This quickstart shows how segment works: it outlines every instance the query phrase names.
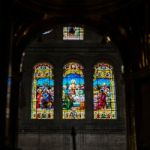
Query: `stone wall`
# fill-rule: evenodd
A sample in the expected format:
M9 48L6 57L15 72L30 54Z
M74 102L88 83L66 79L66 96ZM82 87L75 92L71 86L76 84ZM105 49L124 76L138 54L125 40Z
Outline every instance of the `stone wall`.
M25 54L22 60L23 66L23 72L20 87L21 95L20 93L19 119L18 123L19 128L18 133L18 148L24 150L127 150L126 127L126 111L124 89L124 82L122 77L121 70L122 61L117 49L112 42L108 43L105 41L103 41L104 37L100 35L96 31L89 28L85 27L85 39L82 41L62 41L62 25L56 27L50 35L44 37L40 37L31 42L29 46L26 49ZM85 68L85 72L86 88L85 92L86 98L86 119L82 120L62 120L61 109L62 109L61 102L61 96L62 68L67 61L76 59L83 64ZM54 70L56 87L55 94L55 115L53 120L31 120L31 95L33 68L34 65L39 62L44 62L51 62L55 67L55 72ZM116 91L117 119L111 120L93 120L93 95L92 93L93 89L92 85L93 79L93 65L99 61L105 61L111 64L114 68L115 81ZM76 147L73 148L73 138L71 132L72 126L77 128L75 139Z
M31 134L19 134L19 136L18 147L22 149L20 150L74 150L73 148L73 144L72 135L70 134L33 134L29 133ZM125 150L127 149L126 136L123 134L86 134L80 133L75 136L76 140L76 150Z

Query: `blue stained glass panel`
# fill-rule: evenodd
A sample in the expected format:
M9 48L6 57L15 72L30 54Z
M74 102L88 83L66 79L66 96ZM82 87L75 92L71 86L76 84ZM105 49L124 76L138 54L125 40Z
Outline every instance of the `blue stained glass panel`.
M63 119L84 119L85 117L85 99L84 84L83 67L79 64L75 62L70 62L64 66L63 81L62 101L63 103Z
M31 112L31 119L53 119L54 117L54 87L53 70L53 66L49 64L45 63L38 63L34 68L33 80L32 87L32 95Z

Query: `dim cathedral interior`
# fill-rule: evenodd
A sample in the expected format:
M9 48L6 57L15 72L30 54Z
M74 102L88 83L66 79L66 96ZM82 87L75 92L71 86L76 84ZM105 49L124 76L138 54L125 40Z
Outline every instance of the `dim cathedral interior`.
M150 78L150 0L49 0L11 0L2 0L0 6L0 13L1 17L0 28L1 69L0 74L0 148L3 150L105 150L148 150L150 149Z

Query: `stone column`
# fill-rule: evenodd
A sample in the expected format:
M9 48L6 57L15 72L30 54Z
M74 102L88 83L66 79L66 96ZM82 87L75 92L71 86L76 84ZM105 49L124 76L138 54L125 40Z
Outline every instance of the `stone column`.
M0 148L2 149L6 149L7 146L6 141L7 141L6 136L6 108L7 94L7 90L8 74L9 62L11 47L11 12L12 8L13 0L12 1L6 0L1 0L0 5L0 19L1 17L0 26L0 58L0 79Z

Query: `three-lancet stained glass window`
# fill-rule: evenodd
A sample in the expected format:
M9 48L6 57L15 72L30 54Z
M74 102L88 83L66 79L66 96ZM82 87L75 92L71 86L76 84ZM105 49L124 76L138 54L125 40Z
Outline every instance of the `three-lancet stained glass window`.
M31 119L53 119L54 117L54 86L53 71L53 67L51 64L45 63L40 63L34 66L34 70L32 86L32 95L31 112Z
M84 38L84 28L82 27L70 25L70 26L63 27L63 40L83 40Z
M84 76L83 71L84 69L82 65L78 63L74 62L68 62L63 68L63 80L62 87L63 85L62 94L62 104L63 102L62 115L63 115L62 118L65 119L85 119L85 97Z
M93 84L93 95L94 113L94 119L115 119L117 118L116 105L115 85L114 80L113 67L110 65L106 63L99 63L94 66Z
M76 62L68 62L63 68L62 94L62 119L85 119L85 92L84 71L84 67L80 64ZM116 101L115 88L115 84L113 71L113 67L106 63L98 63L94 66L93 83L93 103L94 115L94 119L116 119L117 117ZM53 69L53 65L46 63L40 63L34 66L32 88L32 92L31 115L31 119L54 119L54 88Z

